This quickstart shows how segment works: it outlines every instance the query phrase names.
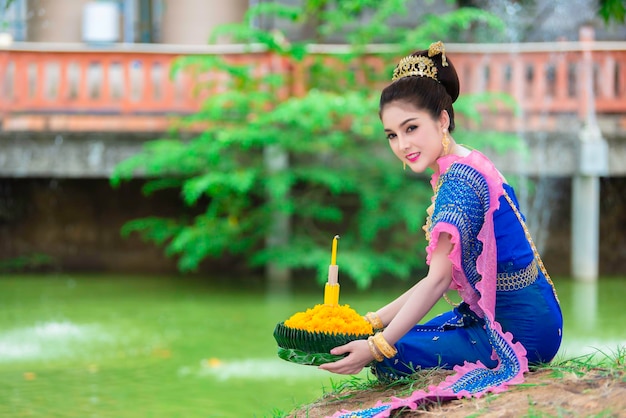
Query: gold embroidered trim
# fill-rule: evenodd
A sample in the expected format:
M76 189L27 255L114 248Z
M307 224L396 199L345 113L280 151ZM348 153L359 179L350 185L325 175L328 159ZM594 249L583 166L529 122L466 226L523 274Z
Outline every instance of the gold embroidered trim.
M512 291L524 288L535 282L538 277L538 268L537 263L534 259L528 266L520 270L508 273L497 273L496 290L499 291Z

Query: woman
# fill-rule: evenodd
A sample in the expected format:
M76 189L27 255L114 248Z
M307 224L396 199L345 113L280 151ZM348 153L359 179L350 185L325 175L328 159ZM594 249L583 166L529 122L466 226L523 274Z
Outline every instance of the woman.
M365 316L380 331L368 340L360 340L332 349L332 355L348 354L343 359L319 367L335 373L354 374L373 361L376 376L387 379L409 374L419 369L436 367L455 369L457 373L429 392L417 392L405 400L398 400L357 416L385 415L399 406L415 407L417 402L428 397L457 397L504 390L508 384L521 382L529 364L549 362L556 354L561 343L562 317L556 294L525 225L513 190L489 160L482 154L456 143L450 134L455 128L453 104L459 93L459 81L452 63L447 60L443 44L437 41L427 51L420 51L402 59L394 71L392 82L382 91L379 111L385 134L395 155L414 172L421 173L428 168L433 171L431 182L434 192L426 224L428 274L409 290L387 305ZM449 289L457 290L464 301L460 305L422 325L416 325Z

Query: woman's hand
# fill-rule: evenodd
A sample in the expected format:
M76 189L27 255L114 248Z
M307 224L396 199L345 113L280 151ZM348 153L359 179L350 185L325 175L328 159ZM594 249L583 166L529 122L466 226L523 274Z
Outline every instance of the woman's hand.
M339 355L348 353L348 356L335 362L322 364L319 368L335 373L342 374L357 374L367 365L373 360L367 340L356 340L347 344L333 348L330 353L334 355Z

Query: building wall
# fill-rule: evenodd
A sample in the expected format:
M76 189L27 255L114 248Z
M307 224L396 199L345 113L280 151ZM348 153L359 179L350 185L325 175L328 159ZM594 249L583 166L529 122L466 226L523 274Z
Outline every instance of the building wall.
M213 29L219 25L241 21L248 7L248 0L231 0L227 2L220 0L159 0L159 7L152 7L152 13L160 13L152 19L158 27L154 32L159 33L158 43L179 44L206 44ZM26 0L26 19L27 33L26 40L30 42L83 42L83 15L85 6L96 0ZM135 32L140 29L137 19L140 14L138 8L140 3L136 1L129 0L136 10L133 25ZM120 17L118 39L123 40L124 16L120 7Z
M614 23L607 25L596 15L596 0L540 0L532 7L503 7L504 3L516 4L502 0L482 0L474 3L498 16L504 21L507 29L502 41L553 41L557 39L577 40L580 25L592 23L596 30L596 39L601 40L623 40L626 35L626 25ZM140 4L152 4L153 22L157 25L152 32L158 34L156 42L178 44L204 44L215 27L220 24L240 21L249 5L267 0L111 0L135 10L135 20L140 14L138 10ZM101 0L14 0L7 11L1 10L0 19L7 17L11 26L10 30L16 40L23 40L22 27L27 26L27 42L82 42L82 17L85 4ZM441 14L455 7L445 2L426 2L419 0L410 0L407 4L408 14L393 18L392 25L412 26L418 17L426 13ZM311 28L301 24L268 18L259 18L255 23L264 28L277 28L285 31L290 38L297 39L311 35ZM277 0L277 2L297 7L301 0ZM323 40L327 42L340 42L341 38L336 36ZM447 39L448 42L469 41L473 39ZM135 31L139 31L139 22L134 22ZM366 21L369 15L365 13L362 17ZM124 26L120 21L120 32ZM479 36L479 32L468 36ZM120 12L120 20L125 19ZM125 38L121 32L119 39Z
M227 2L220 0L164 0L161 33L161 42L173 44L206 44L213 29L220 24L238 22L242 20L248 5L248 0L231 0Z
M82 18L84 5L90 0L27 0L27 40L31 42L80 42L82 39Z

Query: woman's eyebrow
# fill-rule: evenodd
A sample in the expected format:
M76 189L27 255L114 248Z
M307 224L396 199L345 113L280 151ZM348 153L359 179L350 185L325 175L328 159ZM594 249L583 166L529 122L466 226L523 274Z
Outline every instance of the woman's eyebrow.
M418 117L413 117L409 118L400 123L399 127L403 126L412 121L419 119ZM389 131L393 131L391 129L387 128L384 129L385 132Z
M410 118L409 118L403 121L400 125L401 126L402 126L412 121L419 119L418 117L412 117Z

